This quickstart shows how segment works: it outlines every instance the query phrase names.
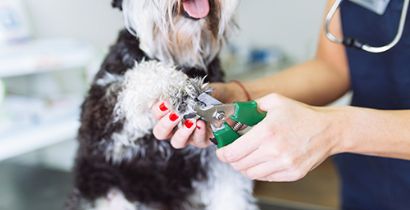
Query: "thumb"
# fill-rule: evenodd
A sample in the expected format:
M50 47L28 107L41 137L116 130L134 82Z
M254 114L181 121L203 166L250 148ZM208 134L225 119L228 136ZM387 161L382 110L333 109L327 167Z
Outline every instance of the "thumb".
M282 102L284 97L273 93L274 94L270 94L263 97L255 100L257 102L258 106L258 108L262 111L268 112L268 111L273 109L281 100Z

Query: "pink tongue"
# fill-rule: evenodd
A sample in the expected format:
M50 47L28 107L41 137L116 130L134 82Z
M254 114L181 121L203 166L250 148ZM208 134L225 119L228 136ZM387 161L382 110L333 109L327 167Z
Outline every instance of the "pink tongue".
M209 0L184 0L183 3L184 10L188 13L191 17L199 19L205 18L209 14L210 10Z

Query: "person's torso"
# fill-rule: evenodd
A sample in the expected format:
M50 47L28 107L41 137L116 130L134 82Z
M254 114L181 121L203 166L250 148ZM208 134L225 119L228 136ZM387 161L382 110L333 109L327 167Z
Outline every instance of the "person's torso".
M410 109L410 15L409 13L403 36L397 46L384 53L374 54L355 49L346 49L350 68L351 86L353 93L352 105L362 107L390 110ZM340 173L342 181L342 203L343 209L367 209L376 210L380 209L393 210L410 209L410 161L392 159L350 154L341 154L334 158ZM404 0L391 0L384 15L379 15L354 3L347 1L343 2L341 8L342 23L344 36L357 38L362 42L374 46L382 46L392 41L397 32Z

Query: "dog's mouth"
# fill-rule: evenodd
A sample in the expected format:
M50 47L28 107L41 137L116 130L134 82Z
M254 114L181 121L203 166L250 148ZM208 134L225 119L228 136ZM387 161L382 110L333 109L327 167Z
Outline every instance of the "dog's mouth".
M208 16L210 12L210 5L209 0L183 0L182 4L184 12L184 15L189 18L196 20L199 20L204 18Z

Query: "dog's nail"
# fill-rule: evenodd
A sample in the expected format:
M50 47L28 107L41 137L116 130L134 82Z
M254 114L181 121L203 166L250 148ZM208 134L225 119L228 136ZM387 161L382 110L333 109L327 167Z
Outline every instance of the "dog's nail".
M164 112L168 110L168 109L165 104L164 102L160 104L159 109Z
M169 119L174 122L175 121L179 119L179 116L177 114L173 113L169 116Z
M190 129L194 124L191 120L186 120L184 124L186 128Z

